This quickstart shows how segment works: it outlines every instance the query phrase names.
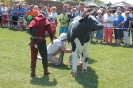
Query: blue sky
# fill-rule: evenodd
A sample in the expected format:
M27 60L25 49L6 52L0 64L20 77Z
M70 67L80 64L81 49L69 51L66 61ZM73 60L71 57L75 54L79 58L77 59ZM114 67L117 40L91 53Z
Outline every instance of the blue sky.
M128 3L133 4L133 0L102 0L103 1L106 3L108 3L110 1L113 3L119 2L122 1L126 1Z

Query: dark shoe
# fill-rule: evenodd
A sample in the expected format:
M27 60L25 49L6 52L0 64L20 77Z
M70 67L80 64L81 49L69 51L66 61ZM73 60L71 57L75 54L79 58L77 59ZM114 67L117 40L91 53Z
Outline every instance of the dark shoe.
M31 77L35 77L36 76L35 71L35 67L33 68L31 68Z
M131 44L127 44L126 47L129 47L130 45Z
M99 42L102 43L102 41Z
M117 44L120 46L120 43Z
M48 71L48 66L43 66L44 70L44 75L48 75L52 73Z

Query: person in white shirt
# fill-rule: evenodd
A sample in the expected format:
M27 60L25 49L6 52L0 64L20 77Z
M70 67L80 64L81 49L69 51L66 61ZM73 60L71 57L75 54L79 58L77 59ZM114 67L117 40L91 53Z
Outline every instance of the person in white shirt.
M64 52L65 53L70 53L73 51L70 49L66 49L66 44L65 44L67 40L67 34L66 33L62 33L59 37L59 38L54 40L52 45L52 43L50 43L47 47L47 57L48 61L52 62L54 65L62 65L63 63ZM38 56L38 60L39 59L42 57ZM59 54L60 54L58 58L57 55Z
M114 17L111 13L111 10L108 10L106 14L104 14L103 19L104 27L105 41L107 45L108 43L108 36L110 39L110 44L112 44L112 31L113 27Z
M1 9L2 15L2 21L3 27L8 27L8 8L4 5L6 4L3 4Z
M79 5L79 11L77 11L76 16L81 16L81 18L84 12L85 8L84 2L80 2Z
M55 34L56 34L57 21L58 14L57 14L56 10L57 10L55 6L53 6L52 9L52 11L49 16L49 20L51 23L53 31L54 37L56 38Z

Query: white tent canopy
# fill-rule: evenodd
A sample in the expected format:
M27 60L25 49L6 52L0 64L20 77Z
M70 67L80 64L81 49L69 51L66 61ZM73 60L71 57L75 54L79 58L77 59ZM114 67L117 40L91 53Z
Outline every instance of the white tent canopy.
M123 8L128 7L132 7L132 5L124 1L120 1L122 2L115 3L110 6L113 7L125 7Z
M86 5L84 6L88 7L92 6L97 7L99 7L99 4L93 1L87 1L83 3Z

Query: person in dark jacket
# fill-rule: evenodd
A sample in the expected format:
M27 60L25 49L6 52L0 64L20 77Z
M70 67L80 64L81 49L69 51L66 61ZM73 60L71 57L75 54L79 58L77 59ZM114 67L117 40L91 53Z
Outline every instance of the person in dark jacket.
M42 62L44 71L44 75L47 75L51 73L51 72L48 71L48 65L47 54L47 50L45 37L45 33L47 30L50 36L51 41L53 44L53 37L52 28L50 23L46 18L44 15L44 14L45 13L40 11L37 17L33 17L35 18L30 22L29 27L30 32L31 36L30 40L31 39L30 45L31 51L31 67L30 65L31 71L31 77L35 77L36 76L35 71L37 58L38 50L42 58Z

